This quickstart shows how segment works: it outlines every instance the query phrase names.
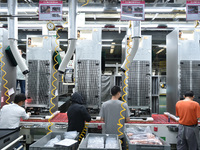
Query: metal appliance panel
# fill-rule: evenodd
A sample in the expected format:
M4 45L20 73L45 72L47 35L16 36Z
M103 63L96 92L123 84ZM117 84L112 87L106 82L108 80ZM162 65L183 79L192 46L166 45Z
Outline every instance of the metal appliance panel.
M78 92L84 97L86 105L88 108L92 108L96 109L100 108L101 100L101 30L102 29L98 28L96 29L92 29L91 35L92 39L87 39L79 40L77 41L76 54L76 71L75 88L76 92Z
M143 35L140 41L140 45L135 57L129 68L130 70L126 73L129 77L128 81L127 79L128 86L125 91L129 94L126 98L128 102L128 106L132 108L149 108L151 109L151 83L152 61L151 51L152 47L152 37ZM122 43L122 49L123 59L121 60L125 60L125 56L127 55L127 44L126 39L129 37L127 36L126 35ZM123 78L123 82L125 78L125 76L124 75Z
M194 31L193 36L193 40L187 40L179 39L179 32L178 30L174 30L169 34L167 36L167 111L173 114L175 114L175 106L177 101L181 98L182 98L186 91L191 90L193 90L195 95L195 99L194 100L200 103L200 88L199 83L200 83L199 79L200 73L199 68L200 70L200 56L199 37L200 33L196 30Z
M176 30L173 31L167 35L167 39L166 44L167 42L167 81L166 79L167 85L167 111L173 114L175 114L175 105L179 98L178 83L178 38L179 32Z
M30 72L27 77L26 80L27 96L33 99L32 100L32 101L28 103L26 103L26 107L42 107L49 108L53 105L49 102L53 96L52 96L51 92L54 87L52 85L52 81L54 81L53 77L53 73L56 71L53 68L53 54L56 48L55 37L51 36L38 36L30 35L28 36L27 37L27 42L29 38L30 39L34 40L34 38L39 38L38 42L32 43L32 45L28 45L28 41L27 44L27 61ZM57 96L53 102L56 106L53 110L53 111L57 110L58 100ZM58 89L58 79L54 84ZM58 73L56 73L54 77L58 78ZM54 94L56 94L56 90L55 89Z

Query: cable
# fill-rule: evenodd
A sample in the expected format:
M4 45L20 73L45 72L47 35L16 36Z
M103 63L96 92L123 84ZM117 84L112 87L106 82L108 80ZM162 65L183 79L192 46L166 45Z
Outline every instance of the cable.
M88 127L88 122L86 122L84 127L80 135L79 136L79 141L80 143L82 139L85 135Z
M88 4L90 0L87 0L87 3L83 4L81 7L88 5Z
M4 73L3 77L2 75L2 80L6 81L4 82L6 83L2 86L6 89L6 92L4 93L6 97L8 97L6 101L4 101L8 104L10 104L8 101L10 100L10 96L7 94L9 90L6 86L8 82L4 77L5 77L7 73L6 72L7 71L3 70L3 68L5 65L5 64L2 60L3 56L4 57L3 53L0 52L1 55L0 60L0 61L3 65L1 67L1 71L3 71ZM0 49L2 49L2 45L0 43Z
M130 42L132 42L131 36L130 34L129 39L127 53L127 54L126 58L127 62L125 66L126 68L125 74L126 78L124 79L124 83L125 85L123 89L124 94L123 94L122 98L123 102L121 105L122 109L120 112L120 114L121 118L118 120L118 124L117 125L119 126L118 131L119 132L118 136L124 135L122 134L124 133L119 130L122 128L123 128L123 124L121 124L121 120L125 119L125 118L122 114L122 112L126 111L126 110L123 106L124 103L125 105L126 101L124 97L128 94L127 93L125 90L126 87L127 89L128 85L126 82L126 80L130 77L128 77L127 73L129 70L130 69L126 66L131 62L128 60L128 58L130 55L129 50L131 49ZM121 142L122 144L122 141Z
M58 28L56 32L57 37L55 41L55 42L57 46L55 48L56 55L54 56L54 60L55 64L53 66L54 72L52 76L53 76L54 80L52 82L53 89L51 91L52 96L53 96L50 101L50 102L53 106L49 109L49 111L51 115L51 116L48 120L48 121L50 124L48 127L49 132L47 134L51 133L53 131L49 128L54 124L51 122L51 120L54 116L54 113L53 115L52 110L55 106L55 103L54 105L53 101L56 97L56 95L54 93L55 89L56 91L56 86L54 84L55 81L56 83L57 79L55 76L56 73L58 72L55 67L58 63L56 59L56 58L58 55L57 49L59 46L58 42L56 41L61 37L58 35L58 31L64 28ZM62 25L64 25L69 22L66 22Z
M197 19L196 22L195 28L197 28L198 25L199 27L199 21Z

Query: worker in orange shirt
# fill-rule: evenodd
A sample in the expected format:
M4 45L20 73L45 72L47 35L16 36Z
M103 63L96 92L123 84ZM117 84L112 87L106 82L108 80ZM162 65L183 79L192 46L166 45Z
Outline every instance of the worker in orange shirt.
M176 103L176 116L178 116L180 118L179 123L177 141L177 150L200 150L198 147L200 146L199 142L199 137L198 120L200 117L200 107L198 102L193 101L194 97L194 95L193 91L187 91L184 96L184 100L181 100Z

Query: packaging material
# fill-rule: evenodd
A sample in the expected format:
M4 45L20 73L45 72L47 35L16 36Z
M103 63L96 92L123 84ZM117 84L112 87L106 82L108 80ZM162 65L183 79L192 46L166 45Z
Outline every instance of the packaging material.
M105 148L109 148L107 149L111 148L114 149L118 149L119 147L119 141L118 143L117 138L113 137L107 137L106 139Z
M129 133L133 133L134 135L137 134L141 134L152 133L151 128L150 130L150 126L133 126L129 128L126 128L126 132Z
M78 146L79 145L77 140L73 141L70 142L68 141L73 139L65 139L64 134L63 132L52 132L47 135L46 135L34 143L29 146L29 150L51 150L49 149L54 150L77 150ZM61 136L61 139L56 142L55 143L53 147L46 147L48 142L55 138L59 139ZM66 141L67 141L66 145L61 143L65 142ZM74 142L76 141L76 143Z
M121 148L120 141L119 143L118 135L114 134L100 134L94 133L91 133L87 134L86 138L81 142L79 146L79 150L120 150Z
M87 148L104 148L104 137L102 136L103 137L100 136L98 137L89 137L88 140Z
M127 134L126 132L128 138L129 138L131 144L142 144L149 145L147 144L152 145L162 145L162 142L154 135L153 135L149 126L141 127L143 126L133 126L135 127L127 128L126 130Z
M56 137L47 142L48 143L43 146L46 147L54 147L55 143L59 143L57 142L61 141L61 137L62 136L58 135Z
M67 139L74 139L78 136L78 132L76 131L69 131L64 133L64 138Z

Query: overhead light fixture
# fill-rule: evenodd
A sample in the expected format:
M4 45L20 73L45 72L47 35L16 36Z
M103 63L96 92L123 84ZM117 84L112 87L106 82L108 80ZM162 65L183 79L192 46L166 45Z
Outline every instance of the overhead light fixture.
M114 51L114 48L110 49L110 53L111 55Z
M155 54L158 54L164 51L166 49L162 49L160 50Z
M91 8L81 7L77 9L79 10L77 11L90 12L103 12L104 10L104 8L93 8L89 7Z
M102 41L106 42L110 42L114 40L112 39L102 39Z
M21 39L21 41L28 41L25 39Z
M67 44L62 45L65 47L66 47L69 45Z
M173 8L169 8L163 7L162 9L156 8L145 8L145 12L157 12L155 13L164 12L172 12L173 10Z
M111 45L109 44L102 44L102 47L111 47Z
M166 45L157 45L158 47L162 47L166 48Z
M114 45L117 43L113 42L110 44Z

